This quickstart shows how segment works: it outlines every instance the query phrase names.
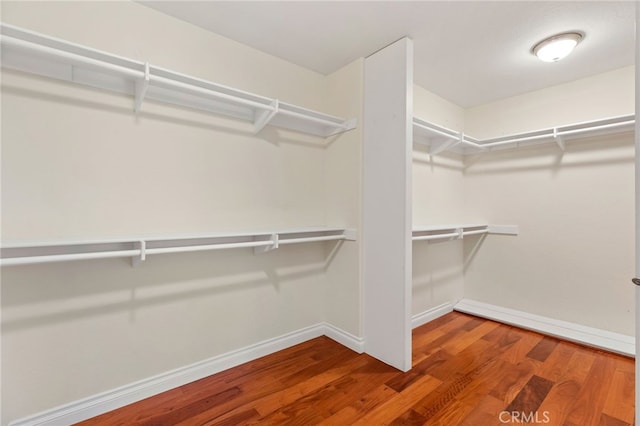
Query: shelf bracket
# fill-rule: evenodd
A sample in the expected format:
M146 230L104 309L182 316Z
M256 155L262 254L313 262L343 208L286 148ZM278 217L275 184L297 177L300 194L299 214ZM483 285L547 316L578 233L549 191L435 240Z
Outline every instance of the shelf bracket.
M458 132L458 138L457 140L453 139L445 142L443 143L438 147L434 149L431 149L429 153L432 156L437 155L445 151L463 143L464 139L464 133L460 132L459 134Z
M519 235L519 227L516 225L488 225L487 231L489 234L508 235Z
M136 113L139 113L142 105L142 103L148 89L150 78L149 67L149 63L145 61L144 68L144 78L141 80L137 80L135 84L135 104L134 109Z
M357 239L357 230L355 229L345 229L344 234L345 240L352 241L356 241Z
M342 130L344 132L352 130L356 128L357 126L357 118L353 118L346 121L345 120L344 126Z
M140 253L139 255L132 258L132 266L135 267L139 267L142 262L146 260L146 241L140 239L139 243L140 247L139 246Z
M279 103L278 99L274 99L271 103L271 108L267 110L261 112L256 118L254 122L254 133L256 134L260 132L274 117L278 113L279 107Z
M553 137L555 141L559 147L562 151L565 151L565 144L563 138L562 140L562 136L558 135L558 131L557 128L553 128Z
M339 124L337 129L327 134L326 137L334 136L354 129L357 127L357 119L355 118L351 118L340 125Z
M254 247L254 254L260 254L268 252L277 249L279 246L279 235L275 233L271 234L270 238L271 244L269 245L264 246Z
M455 231L458 235L455 239L456 239L460 240L464 238L464 228L456 228Z

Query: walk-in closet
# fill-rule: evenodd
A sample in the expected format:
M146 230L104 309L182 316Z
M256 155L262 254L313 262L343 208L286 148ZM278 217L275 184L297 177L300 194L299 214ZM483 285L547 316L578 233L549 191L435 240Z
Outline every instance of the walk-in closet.
M272 53L266 39L263 49L187 21L178 2L6 2L0 4L2 69L1 142L1 347L2 425L63 425L81 421L321 336L407 372L412 368L412 330L455 310L631 357L635 357L635 287L630 283L636 268L636 66L628 54L619 66L548 85L455 102L422 78L424 34L399 33L329 72L319 72ZM469 21L472 9L480 14L482 2L446 4L378 2L371 10L443 13L442 26L455 31L454 13ZM505 2L504 17L519 10L540 11L531 18L531 25L556 10L565 17L581 14L560 2L521 5ZM635 4L614 1L611 21L626 29ZM453 54L441 58L453 71L474 74L474 64ZM211 2L219 13L232 13L241 3ZM600 27L588 28L582 42L587 52ZM336 15L365 5L334 3ZM345 28L327 23L327 37L338 37ZM495 69L495 78L513 86L516 79ZM329 1L307 5L330 15ZM292 2L291 16L304 12L304 2ZM523 27L521 43L525 42L536 31ZM540 68L534 55L526 50L521 56ZM269 6L255 1L253 14ZM197 9L209 2L184 2ZM284 30L279 37L297 38ZM322 49L310 46L322 58Z

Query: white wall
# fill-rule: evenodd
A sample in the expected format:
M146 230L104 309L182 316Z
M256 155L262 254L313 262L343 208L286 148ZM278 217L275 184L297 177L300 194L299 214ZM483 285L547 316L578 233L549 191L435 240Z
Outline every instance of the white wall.
M463 161L459 155L443 153L432 157L423 145L414 143L412 172L413 176L413 221L414 227L438 224L455 224L465 223L463 170ZM413 283L412 314L416 315L445 303L454 303L463 297L464 284L463 273L463 247L461 241L430 242L420 241L413 243ZM414 85L414 116L454 130L464 131L464 109L434 94L419 86Z
M330 213L325 209L327 188L339 184L326 177L326 163L340 160L333 151L347 149L357 171L359 137L351 135L345 148L338 137L329 148L324 140L269 128L253 137L250 124L151 102L144 103L142 114L134 115L132 98L7 71L2 74L2 227L4 240L67 239L124 235L189 233L276 227L293 227L343 223L358 225L358 201L342 209L335 199ZM290 246L257 257L249 250L153 256L137 269L124 260L102 260L2 268L2 423L324 321L326 314L353 333L359 333L357 307L347 314L324 308L331 243ZM327 100L331 85L354 80L358 65L331 79L173 19L138 4L126 2L2 2L2 18L5 22L263 95L337 115L358 110L357 102L345 112ZM346 279L338 267L334 278L357 280L346 289L350 302L359 290L357 263ZM353 186L344 193L359 198Z
M414 146L413 180L414 224L471 223L515 224L520 226L520 236L490 236L436 244L413 243L413 315L462 296L488 303L634 336L633 288L628 283L633 271L634 194L633 190L634 154L632 135L618 135L568 143L565 153L552 145L501 151L468 157L463 161L454 155L429 156L419 144ZM417 86L414 91L416 117L481 138L486 138L626 114L634 113L634 66L464 110Z
M342 135L337 139L330 138L325 157L325 203L326 223L330 226L344 227L360 230L362 215L362 151L363 97L364 59L360 59L331 74L327 78L328 110L344 117L356 118L358 122L357 128ZM327 244L327 257L332 259L327 268L325 295L325 318L327 322L356 336L362 336L361 311L362 313L361 299L362 289L360 263L360 239L356 241L340 243L340 247L333 244Z
M629 282L634 270L634 153L633 135L600 137L578 142L568 142L565 153L554 145L489 153L466 161L464 178L465 210L474 214L469 220L486 220L498 224L516 224L520 226L520 235L516 237L488 236L472 257L471 241L465 245L467 268L465 279L465 297L497 305L629 335L634 335L633 287ZM630 67L466 110L465 130L475 137L488 137L625 114L634 113L634 69Z
M488 138L576 123L634 113L634 67L630 66L567 83L500 100L466 110L464 118L465 132L476 138Z

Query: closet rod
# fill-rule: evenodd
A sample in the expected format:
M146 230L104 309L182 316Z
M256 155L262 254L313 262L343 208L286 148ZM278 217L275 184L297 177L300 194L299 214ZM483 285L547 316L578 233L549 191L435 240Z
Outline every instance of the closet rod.
M277 127L322 137L324 138L356 128L356 119L348 120L297 106L283 103L277 100L254 94L151 65L147 62L129 59L6 24L0 23L2 54L2 67L8 68L84 85L134 96L134 110L138 113L145 97L165 103L183 106L253 122L257 132L270 122Z
M202 236L189 235L170 237L137 238L110 240L94 240L59 242L43 242L8 244L3 246L0 265L7 266L77 260L122 257L131 257L138 261L145 260L148 255L244 248L262 248L260 252L276 249L281 245L289 244L343 240L355 240L355 230L335 228L299 228L287 230L271 232L201 235Z
M632 125L636 122L632 119L627 121L617 123L613 123L588 127L580 129L568 130L562 130L558 131L558 135L561 136L594 131L603 130Z
M508 140L479 144L477 145L480 147L489 148L521 142L533 140L546 139L550 139L559 136L564 136L610 129L627 126L633 124L635 120L630 120L621 122L600 125L568 130L561 130L561 128L556 128L555 135L553 129L549 130L548 133L525 137L508 139Z
M150 84L155 84L157 86L189 92L196 95L201 95L218 99L232 102L246 106L266 110L275 110L274 106L270 104L265 104L227 94L217 92L213 90L190 83L187 83L151 74L150 75ZM309 117L304 117L305 119L309 119Z
M155 248L150 248L145 250L145 254L163 254L187 252L206 251L239 248L249 248L254 247L269 246L274 243L270 239L265 241L257 241L233 243L225 243L205 245L200 245L177 247Z
M145 71L139 71L114 64L46 46L35 44L31 42L16 39L10 36L2 36L2 44L7 46L29 51L55 59L63 59L74 66L83 65L99 71L106 71L139 80L145 79ZM272 105L258 102L218 92L199 85L175 80L153 74L153 67L150 67L149 83L159 87L181 90L194 94L232 102L250 107L268 110L275 109ZM300 114L299 117L309 120L311 118ZM144 68L144 63L139 65Z
M461 145L467 146L479 151L511 145L518 146L521 142L523 147L528 142L538 141L542 143L555 140L561 145L562 137L578 138L580 134L586 138L590 132L594 134L629 130L633 131L632 127L635 122L635 114L630 114L589 121L528 132L481 140L476 139L449 129L441 130L438 126L414 117L413 124L419 135L421 131L429 132L422 135L428 138L430 132L439 135L449 138L452 142L448 145L442 146L432 151L436 154L448 150L455 150ZM462 154L466 153L463 149Z
M455 238L460 237L461 234L459 232L456 232L452 233L440 234L421 236L413 237L412 240L415 241L426 241L439 239L443 239L457 237Z
M25 50L54 59L63 59L72 65L82 65L100 71L105 71L136 79L142 79L146 76L143 70L138 71L133 69L80 55L46 46L36 44L28 41L17 39L11 36L3 35L0 42L7 47L13 47L21 50ZM144 66L141 62L140 67Z
M289 116L304 119L304 120L314 122L319 124L328 125L339 128L341 130L350 130L352 127L352 123L348 122L333 122L319 117L315 117L310 115L306 115L301 113L284 109L279 109L278 113Z
M489 232L487 229L481 229L483 230L466 231L461 234L465 236L468 235L472 235L485 234Z
M329 241L336 240L345 240L347 239L345 235L330 235L332 236L310 237L304 238L286 239L282 239L278 240L278 245L289 244L309 242Z
M452 131L452 133L450 134L443 131L441 131L414 121L414 126L421 128L430 132L431 132L450 138L459 138L459 134L456 134L458 133Z
M505 145L528 141L544 139L553 138L553 133L545 134L526 137L515 138L502 141L486 143L477 144L478 147L485 148L490 148Z
M65 261L99 259L107 258L128 257L138 256L142 253L140 249L136 249L132 250L108 251L99 252L52 255L34 256L10 258L5 258L0 260L2 266L11 266L44 263L61 262Z

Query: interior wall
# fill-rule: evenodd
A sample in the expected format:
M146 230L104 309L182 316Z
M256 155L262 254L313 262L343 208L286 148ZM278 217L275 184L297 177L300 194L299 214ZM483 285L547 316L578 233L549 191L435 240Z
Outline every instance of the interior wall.
M521 228L518 236L487 236L479 246L473 241L465 242L465 297L505 307L634 336L634 314L633 289L629 282L634 270L634 157L633 134L599 137L567 143L564 152L554 145L549 145L493 152L466 159L464 173L465 210L474 214L470 220L488 220L496 224L516 224ZM465 129L471 136L483 138L625 114L634 113L634 68L630 67L466 110Z
M325 161L325 208L327 226L345 227L360 232L362 216L362 160L364 59L361 58L328 76L327 81L327 109L343 117L357 118L358 125L355 129L328 140ZM326 244L327 258L332 260L328 263L326 273L325 302L325 318L327 322L355 336L362 336L362 289L360 259L361 240L357 237L356 241L347 241L337 244Z
M430 157L426 146L414 143L412 168L413 182L413 227L443 224L458 224L465 223L463 168L462 158L455 154L445 153ZM463 247L461 241L428 242L420 241L413 243L413 276L412 314L416 315L447 302L453 304L463 297L464 284L463 277ZM454 130L464 131L464 109L438 96L419 86L414 85L414 116Z
M464 116L465 131L471 136L482 139L553 127L634 113L634 67L630 66L585 78L512 97L467 109Z
M269 128L254 137L251 124L146 101L140 114L134 115L132 98L4 70L2 77L2 240L51 240L140 235L163 235L325 225L330 218L325 210L325 191L332 183L325 178L326 162L338 159L327 148L325 140ZM127 259L84 261L2 268L2 423L41 411L312 325L325 320L326 274L331 243L288 246L256 257L250 249L151 256L139 267L133 269ZM327 78L168 17L134 2L2 2L2 18L4 22L257 93L334 114L326 100ZM354 223L353 204L343 212L334 209L330 222ZM352 314L335 320L355 333L359 332ZM355 141L344 149L355 150Z

